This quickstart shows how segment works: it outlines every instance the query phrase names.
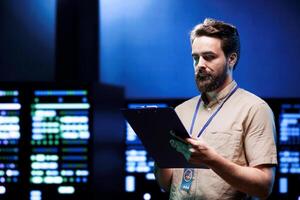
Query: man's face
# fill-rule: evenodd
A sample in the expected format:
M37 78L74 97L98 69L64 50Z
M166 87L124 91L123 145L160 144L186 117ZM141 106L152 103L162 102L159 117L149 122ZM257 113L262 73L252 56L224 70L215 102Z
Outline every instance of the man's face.
M200 36L202 37L197 37L194 41L192 45L192 54L194 62L195 78L198 89L202 92L210 92L215 90L223 86L228 74L227 60L223 51L221 47L221 40L217 38L210 37L204 36Z

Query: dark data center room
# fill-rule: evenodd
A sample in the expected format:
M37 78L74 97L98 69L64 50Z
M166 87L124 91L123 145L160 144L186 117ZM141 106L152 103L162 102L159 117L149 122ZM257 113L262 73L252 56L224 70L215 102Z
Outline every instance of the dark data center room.
M300 200L300 59L300 2L296 0L257 0L249 1L227 0L11 0L0 0L0 200L93 200L104 199L147 200L256 200L260 199L275 200Z

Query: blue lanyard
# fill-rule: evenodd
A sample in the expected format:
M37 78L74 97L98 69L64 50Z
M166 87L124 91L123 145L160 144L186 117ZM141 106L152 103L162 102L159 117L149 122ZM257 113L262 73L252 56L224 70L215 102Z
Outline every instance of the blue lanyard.
M224 104L229 98L231 96L235 93L238 88L238 86L237 86L228 94L227 95L225 98L225 99L218 108L210 117L206 123L204 125L200 131L197 137L199 138L200 136L208 126L220 110ZM190 131L190 135L192 135L192 133L194 126L197 114L199 111L199 109L201 101L201 97L200 96L198 103L197 103L195 111L193 117L191 126Z

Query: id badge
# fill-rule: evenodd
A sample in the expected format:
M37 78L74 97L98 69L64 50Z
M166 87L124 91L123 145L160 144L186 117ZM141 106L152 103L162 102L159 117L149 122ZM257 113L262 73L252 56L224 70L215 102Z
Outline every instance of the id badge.
M181 189L186 191L189 192L192 184L194 173L194 169L190 168L185 168L183 174L181 185L180 189L181 187Z

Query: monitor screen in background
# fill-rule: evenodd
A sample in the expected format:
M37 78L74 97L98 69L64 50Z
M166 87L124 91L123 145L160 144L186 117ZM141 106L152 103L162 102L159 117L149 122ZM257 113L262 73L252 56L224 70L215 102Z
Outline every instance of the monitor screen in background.
M90 159L91 161L90 152L91 139L90 130L90 103L88 99L88 90L35 90L31 104L31 138L30 143L31 147L30 158L31 162L30 169L30 199L51 199L81 199L89 197L88 185L90 181Z
M19 101L19 90L0 90L0 198L17 198L16 190L20 190L20 161L21 163L20 154L20 140L21 136L20 125L20 117L21 105Z
M298 189L300 181L300 102L296 103L288 102L286 103L282 103L281 105L278 122L279 132L278 145L279 165L278 174L279 172L278 183L278 192L282 195L288 197L285 199L296 199L300 198L300 193Z

